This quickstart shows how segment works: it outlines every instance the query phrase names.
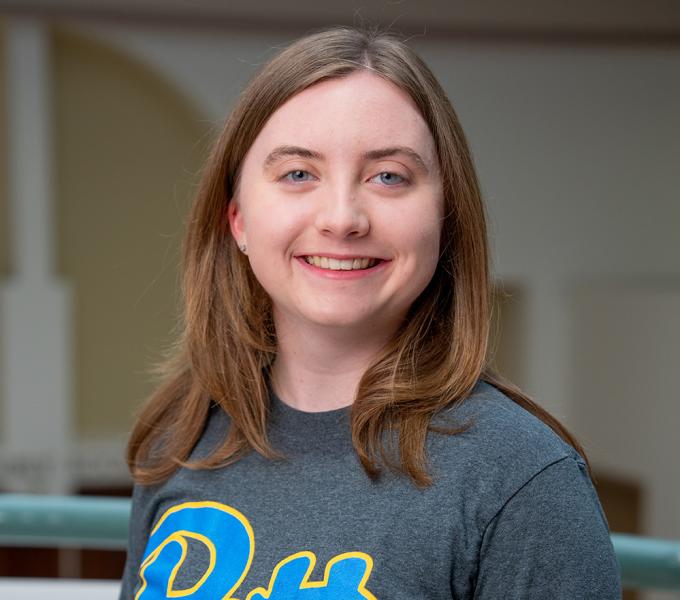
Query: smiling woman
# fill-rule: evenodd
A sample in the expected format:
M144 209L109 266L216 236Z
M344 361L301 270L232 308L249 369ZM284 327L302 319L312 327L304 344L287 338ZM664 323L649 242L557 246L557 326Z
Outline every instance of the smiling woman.
M339 340L349 348L360 348L366 359L377 355L396 331L413 302L431 279L437 264L443 206L441 182L432 135L410 98L398 86L367 70L317 83L289 99L271 116L246 154L228 213L234 239L245 246L254 276L271 298L278 342L277 357L272 366L272 379L276 390L292 405L316 411L351 404L359 372L335 385L335 398L322 398L312 389L294 389L291 379L300 376L286 367L292 354L298 355L302 346L300 340L317 336L339 347ZM364 370L366 364L356 364L354 369ZM299 125L304 114L304 128Z
M428 68L407 46L388 35L336 28L303 38L275 56L250 83L229 118L205 171L189 223L185 249L185 331L168 366L167 380L143 410L130 440L128 460L136 481L129 552L121 598L236 598L275 600L573 598L620 598L617 565L581 447L553 417L486 368L489 321L489 274L483 206L465 138L448 99Z

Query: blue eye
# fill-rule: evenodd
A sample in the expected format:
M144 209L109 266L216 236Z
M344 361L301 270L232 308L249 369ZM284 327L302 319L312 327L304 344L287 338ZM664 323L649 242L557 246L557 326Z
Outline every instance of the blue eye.
M379 178L381 183L389 187L399 185L408 181L402 176L392 172L382 172L371 179Z
M282 179L293 182L305 182L311 180L312 177L310 173L304 170L294 170L284 175Z

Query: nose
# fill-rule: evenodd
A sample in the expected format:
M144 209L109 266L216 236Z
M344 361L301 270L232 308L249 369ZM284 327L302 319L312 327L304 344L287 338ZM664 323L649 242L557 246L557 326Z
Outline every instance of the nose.
M318 231L326 235L336 236L343 239L350 238L357 238L365 236L370 231L370 222L361 200L353 190L344 190L328 194L325 201L317 212L315 223Z

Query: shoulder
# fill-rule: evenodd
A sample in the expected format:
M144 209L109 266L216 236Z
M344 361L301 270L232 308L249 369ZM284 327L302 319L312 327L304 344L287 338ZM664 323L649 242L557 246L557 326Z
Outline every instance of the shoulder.
M582 457L546 424L490 384L480 381L464 401L439 413L433 421L433 425L445 427L467 427L464 431L455 435L432 434L429 439L428 450L434 472L441 484L458 486L464 480L466 492L473 496L484 514L482 520L489 519L514 495L541 472L563 461L577 467L576 472L585 472L585 464Z
M579 454L555 433L548 425L522 407L492 385L480 380L465 400L439 413L433 423L437 425L465 426L467 430L452 438L456 453L462 453L476 456L481 460L508 461L515 462L520 459L531 467L539 467L568 456L579 460Z

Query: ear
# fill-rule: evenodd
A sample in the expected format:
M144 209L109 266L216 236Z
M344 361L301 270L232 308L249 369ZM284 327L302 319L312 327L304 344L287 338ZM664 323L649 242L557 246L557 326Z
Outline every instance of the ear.
M243 216L238 200L236 198L232 198L229 202L227 208L227 216L232 236L235 240L238 246L241 246L246 243Z

